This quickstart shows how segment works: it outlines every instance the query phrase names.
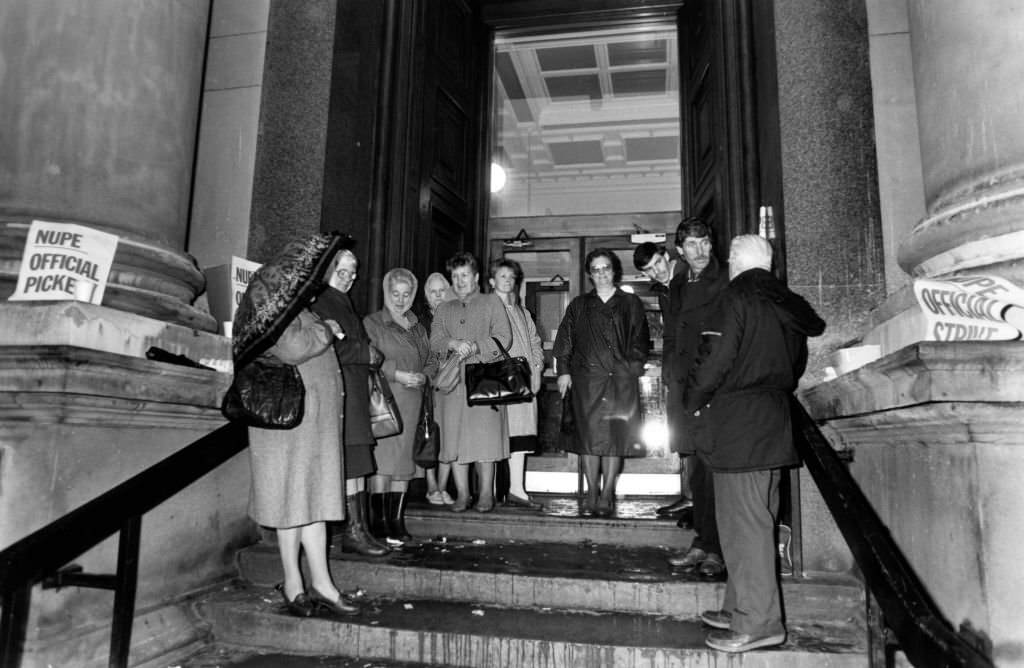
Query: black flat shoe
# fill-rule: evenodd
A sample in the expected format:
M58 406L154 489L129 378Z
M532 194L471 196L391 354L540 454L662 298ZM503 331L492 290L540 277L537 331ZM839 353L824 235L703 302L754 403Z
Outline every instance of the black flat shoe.
M332 601L327 598L318 592L315 588L311 587L309 591L309 599L317 611L328 615L349 616L359 614L360 608L345 601L344 597L340 596L337 601Z
M304 592L299 593L290 601L285 593L283 584L279 584L274 587L281 595L285 602L286 608L289 613L294 616L307 618L313 616L317 608L308 595Z
M522 508L532 510L543 510L543 505L530 499L509 493L506 497L505 506Z
M657 508L656 513L658 516L665 517L669 517L674 516L686 509L692 507L693 503L691 499L685 496L681 496L677 501L669 505Z

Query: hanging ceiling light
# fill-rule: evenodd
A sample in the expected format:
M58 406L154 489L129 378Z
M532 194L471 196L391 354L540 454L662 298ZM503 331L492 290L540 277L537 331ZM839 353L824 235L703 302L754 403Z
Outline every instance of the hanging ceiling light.
M492 162L491 166L490 185L490 193L498 193L505 187L507 178L504 168L496 162Z

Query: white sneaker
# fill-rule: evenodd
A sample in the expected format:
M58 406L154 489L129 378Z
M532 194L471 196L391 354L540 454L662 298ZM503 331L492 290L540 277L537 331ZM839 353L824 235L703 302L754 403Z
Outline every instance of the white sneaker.
M442 501L443 505L452 505L456 502L450 495L447 491L441 491L440 494Z
M443 496L441 491L435 491L427 493L426 498L429 503L433 505L445 505L445 501L443 500Z

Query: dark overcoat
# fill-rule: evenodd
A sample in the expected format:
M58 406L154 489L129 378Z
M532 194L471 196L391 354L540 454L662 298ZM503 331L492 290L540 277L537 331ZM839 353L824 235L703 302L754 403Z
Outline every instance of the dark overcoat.
M792 292L769 272L762 269L751 269L735 277L721 294L711 318L709 330L697 363L690 372L684 393L684 410L706 412L711 428L711 465L715 472L738 472L772 469L799 464L799 460L793 444L789 397L796 388L807 362L807 337L821 335L826 325L804 298Z
M672 451L684 454L694 454L699 448L699 442L707 436L705 421L689 412L683 410L682 398L685 382L696 358L703 331L715 300L728 284L728 264L721 266L713 256L695 281L690 281L688 269L677 274L671 281L668 291L663 350L663 381L666 387L666 414Z
M574 298L567 309L558 329L553 349L558 374L570 373L572 380L571 403L575 416L576 436L566 447L579 454L637 457L646 455L640 436L642 418L638 378L643 375L650 345L648 325L643 304L637 296L617 289L606 303L593 291Z

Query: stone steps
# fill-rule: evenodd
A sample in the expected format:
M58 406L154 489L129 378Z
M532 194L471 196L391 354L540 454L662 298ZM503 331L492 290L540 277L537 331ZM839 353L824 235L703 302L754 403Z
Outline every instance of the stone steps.
M593 543L580 544L451 540L442 543L430 542L379 558L334 554L331 560L332 575L341 590L361 590L369 596L409 600L430 599L510 607L555 608L597 612L607 611L695 618L703 611L717 607L724 593L724 583L673 571L665 559L671 551L661 547L628 547ZM824 620L864 629L864 588L852 578L831 577L810 580L784 577L782 584L787 620L810 623ZM283 579L276 547L257 545L240 551L238 562L244 581L268 587Z
M277 593L268 587L245 585L198 601L196 611L213 629L217 642L286 654L328 657L344 656L370 661L406 662L418 665L481 668L585 666L589 668L659 667L706 668L721 666L779 668L862 668L867 665L863 633L840 625L790 625L787 641L783 646L729 656L704 646L706 630L698 620L666 616L537 608L510 608L449 601L423 600L367 599L362 614L347 618L296 618L287 614Z
M864 588L852 577L782 578L789 639L781 647L728 656L703 645L708 629L697 619L701 611L718 607L725 584L672 570L665 558L691 539L670 520L654 520L652 510L620 504L618 517L605 519L582 518L552 502L544 513L504 509L489 513L453 513L446 508L414 503L407 513L407 526L419 539L379 559L344 554L332 547L330 566L338 587L362 600L363 612L350 619L299 619L289 616L273 586L282 576L276 547L269 541L239 551L240 583L197 600L196 611L210 628L214 642L263 652L436 666L679 666L756 666L783 668L867 666Z

